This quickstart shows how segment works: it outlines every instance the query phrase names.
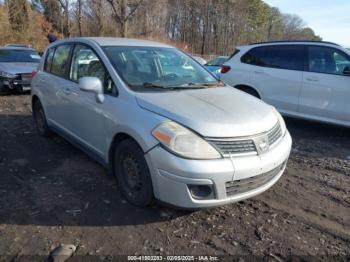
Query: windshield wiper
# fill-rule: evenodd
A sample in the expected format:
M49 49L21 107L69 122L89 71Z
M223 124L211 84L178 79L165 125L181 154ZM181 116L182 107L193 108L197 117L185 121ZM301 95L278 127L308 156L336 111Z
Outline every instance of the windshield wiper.
M186 86L190 86L193 87L191 86L200 87L213 87L224 86L223 82L221 80L220 82L210 83L193 83L193 82L186 84Z
M146 87L146 88L150 87L151 88L155 88L168 89L168 87L164 86L149 82L144 82L142 85L142 87Z
M204 86L191 85L185 84L187 85L183 85L175 86L177 85L171 86L164 86L156 84L149 82L145 82L141 85L144 87L151 88L159 88L168 90L181 89L202 89L206 87Z

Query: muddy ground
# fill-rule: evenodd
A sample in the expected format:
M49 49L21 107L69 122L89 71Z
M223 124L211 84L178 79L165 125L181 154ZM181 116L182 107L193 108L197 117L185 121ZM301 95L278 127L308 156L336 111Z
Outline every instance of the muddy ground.
M293 149L285 174L275 186L263 194L252 199L218 208L193 212L180 211L158 205L151 208L141 209L130 205L120 196L115 179L103 168L83 153L58 136L48 139L40 138L34 130L31 114L29 95L0 96L0 261L28 261L30 257L35 261L42 261L49 255L50 251L61 243L72 244L78 246L73 258L105 260L113 260L115 255L158 255L230 255L237 259L263 259L267 261L311 260L349 260L350 250L350 129L303 121L287 119L287 125L293 137Z

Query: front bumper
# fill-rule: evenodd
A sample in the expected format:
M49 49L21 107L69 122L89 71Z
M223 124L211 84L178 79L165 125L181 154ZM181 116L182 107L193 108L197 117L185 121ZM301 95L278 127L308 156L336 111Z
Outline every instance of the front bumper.
M3 89L5 88L8 90L20 92L23 91L27 91L31 90L31 80L29 79L21 79L21 76L19 76L15 78L2 78L0 79L1 85Z
M156 147L148 152L145 156L151 173L155 197L161 201L179 207L192 209L218 206L246 199L262 193L276 183L283 173L290 153L292 141L288 130L280 141L269 151L260 155L243 156L210 160L192 160L180 158L168 152L160 146ZM234 182L247 181L256 176L271 174L271 170L277 170L273 176L262 184L250 190L233 194L227 192L227 185ZM198 199L193 197L189 189L188 185L208 185L213 188L216 196L212 199Z

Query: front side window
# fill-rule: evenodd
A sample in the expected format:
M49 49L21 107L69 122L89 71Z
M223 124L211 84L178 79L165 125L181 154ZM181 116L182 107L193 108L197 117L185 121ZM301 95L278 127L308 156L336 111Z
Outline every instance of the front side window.
M56 48L52 61L51 69L50 72L58 76L64 77L67 71L69 65L68 64L68 60L71 48L71 45L61 45L57 47Z
M24 62L35 63L39 63L41 58L37 51L33 50L13 49L1 49L0 52L0 62Z
M206 70L194 60L184 53L174 48L150 47L136 47L114 46L109 47L105 47L104 49L111 62L120 75L130 87L180 87L184 88L197 85L212 85L219 82Z
M115 89L113 85L112 81L109 75L102 62L93 50L89 47L85 45L76 45L74 49L70 71L70 79L73 81L78 82L80 78L85 77L96 77L100 79L104 87L105 93L114 93Z
M309 51L308 68L310 72L324 73L331 74L343 75L344 70L346 67L350 67L350 59L347 55L336 49L327 47L315 46L310 46L308 49Z
M303 70L303 51L304 47L300 45L279 45L277 46L267 46L254 48L244 55L241 59L242 62L250 64L264 67L268 67L280 69L297 70Z

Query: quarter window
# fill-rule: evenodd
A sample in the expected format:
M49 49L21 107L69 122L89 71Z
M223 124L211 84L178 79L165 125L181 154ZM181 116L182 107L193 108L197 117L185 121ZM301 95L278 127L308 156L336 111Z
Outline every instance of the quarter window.
M45 62L44 67L44 71L50 72L51 67L52 63L52 61L54 53L54 48L50 48L47 53Z
M51 73L56 75L58 76L65 77L67 71L68 65L68 60L70 52L71 46L72 45L61 45L57 47L56 48L56 52L55 50L54 54L51 67Z
M240 60L244 63L250 64L258 66L276 68L280 69L299 70L303 70L303 46L295 45L280 45L276 46L267 46L254 48L244 55Z
M312 46L308 47L308 51L309 49L308 70L312 72L343 75L343 72L346 67L350 67L350 59L343 53L333 48L317 46Z
M80 78L85 77L96 77L100 79L104 87L105 93L115 94L116 90L114 86L111 78L109 74L105 68L102 62L96 54L90 47L83 45L76 45L73 53L71 66L70 73L70 79L73 81L78 82Z

